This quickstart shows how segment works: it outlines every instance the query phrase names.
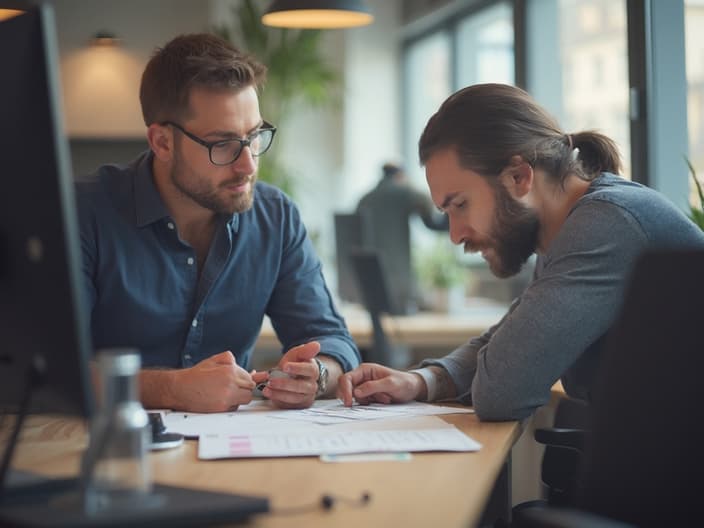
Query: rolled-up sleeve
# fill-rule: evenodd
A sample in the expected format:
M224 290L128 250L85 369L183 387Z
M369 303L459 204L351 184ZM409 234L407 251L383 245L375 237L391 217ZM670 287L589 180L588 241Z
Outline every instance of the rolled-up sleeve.
M336 309L331 295L326 285L322 271L322 267L295 206L288 201L287 206L285 228L280 269L273 292L267 307L267 314L285 350L297 345L311 341L319 341L321 346L320 353L331 357L339 362L344 371L349 371L360 364L360 354L350 335L343 318Z

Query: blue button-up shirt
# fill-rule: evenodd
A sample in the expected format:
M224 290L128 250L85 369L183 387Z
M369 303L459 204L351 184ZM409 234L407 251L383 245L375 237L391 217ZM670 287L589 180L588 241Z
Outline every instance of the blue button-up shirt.
M224 216L216 229L207 258L199 278L195 250L179 237L178 230L154 184L152 169L153 156L149 151L127 166L105 165L89 178L76 184L86 293L91 311L91 328L94 348L129 346L141 350L143 366L188 367L223 350L232 350L239 365L249 369L251 356L265 313L269 316L284 349L313 340L321 342L321 353L335 358L346 371L359 365L359 353L349 334L343 319L336 310L322 274L321 267L295 205L278 189L260 182L256 184L252 208L242 213Z

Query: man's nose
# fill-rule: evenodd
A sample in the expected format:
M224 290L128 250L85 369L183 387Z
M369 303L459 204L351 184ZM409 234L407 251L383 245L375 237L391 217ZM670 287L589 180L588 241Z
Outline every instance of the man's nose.
M238 174L245 174L249 175L254 173L257 168L257 161L252 154L250 147L244 147L241 152L238 158L231 164L232 171Z
M460 244L464 240L467 230L463 224L458 220L454 219L450 216L449 223L449 235L452 243L456 245Z

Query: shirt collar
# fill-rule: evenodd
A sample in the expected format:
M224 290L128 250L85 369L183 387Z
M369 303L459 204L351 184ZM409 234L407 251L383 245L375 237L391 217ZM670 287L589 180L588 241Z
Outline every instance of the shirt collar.
M141 228L165 218L169 218L170 214L154 182L153 169L153 152L150 150L144 154L137 160L134 178L135 206L137 227ZM229 228L232 233L237 233L239 226L239 214L236 213L230 216L223 215L223 221Z
M154 183L153 168L153 155L152 151L148 151L137 160L136 169L134 177L135 210L137 227L144 227L170 215Z

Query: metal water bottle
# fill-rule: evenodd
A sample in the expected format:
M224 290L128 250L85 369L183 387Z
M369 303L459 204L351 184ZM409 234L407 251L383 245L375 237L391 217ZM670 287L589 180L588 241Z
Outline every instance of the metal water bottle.
M136 506L150 494L152 487L151 472L147 457L150 436L149 419L138 397L138 374L141 367L141 357L135 349L117 348L99 351L98 360L102 396L98 413L91 427L91 440L95 454L91 486L95 507L99 510L127 509Z

